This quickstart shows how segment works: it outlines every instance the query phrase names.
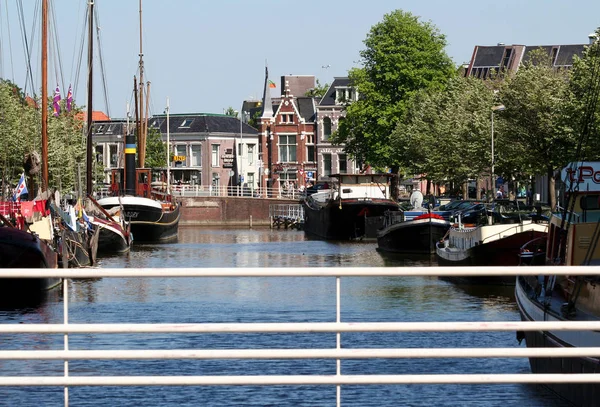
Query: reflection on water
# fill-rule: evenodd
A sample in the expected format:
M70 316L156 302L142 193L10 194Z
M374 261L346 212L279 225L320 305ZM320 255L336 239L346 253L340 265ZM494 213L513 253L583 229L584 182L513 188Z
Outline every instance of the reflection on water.
M335 278L171 278L78 279L69 283L70 321L74 323L125 323L331 322L336 320ZM180 229L178 243L162 245L135 245L128 255L100 258L100 267L265 267L342 266L364 267L437 265L435 258L428 256L389 256L376 252L376 242L330 242L307 239L302 231L258 229L214 229L189 227ZM511 287L461 286L433 277L342 277L342 321L510 321L519 319ZM70 404L80 406L110 405L149 406L179 405L236 406L314 406L335 405L335 388L330 386L224 387L153 388L135 387L113 388L71 388ZM549 407L562 405L550 393L539 387L506 384L483 386L455 385L433 386L342 386L343 406L428 406L432 405L491 406L520 405ZM69 335L71 349L138 349L335 348L335 334L301 334ZM239 375L335 374L335 361L285 360L269 361L189 360L184 361L74 361L69 364L72 375ZM386 359L341 361L343 374L529 373L527 359ZM341 335L344 348L449 347L518 347L514 332L454 333L382 333L345 333ZM57 295L38 307L0 311L0 323L62 323L62 298ZM37 389L3 388L3 402L7 405L61 405L62 389L47 388ZM62 375L62 361L0 361L0 375ZM0 336L1 349L62 349L62 335Z

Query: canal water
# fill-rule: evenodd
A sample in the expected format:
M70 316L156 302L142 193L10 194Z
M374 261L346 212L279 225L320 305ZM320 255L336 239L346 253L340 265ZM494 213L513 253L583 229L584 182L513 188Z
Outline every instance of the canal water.
M107 278L69 282L70 323L174 323L335 322L335 278L197 278L112 279ZM163 245L136 245L128 255L100 258L100 267L239 267L358 266L363 267L437 265L432 258L386 257L376 251L376 242L330 242L308 239L302 231L257 229L180 228L178 243ZM342 278L342 321L396 322L401 321L503 321L520 319L511 288L466 286L430 277L399 278L379 277ZM208 387L75 387L70 389L70 406L335 406L336 386L276 386L272 387L234 386ZM342 386L342 406L561 406L565 405L541 386L513 384L497 385L394 385ZM70 348L75 350L96 349L188 349L335 348L335 334L172 334L70 335ZM336 374L336 360L269 360L257 361L215 360L154 361L70 361L70 376L99 375L297 375ZM344 360L341 365L343 374L405 374L530 373L527 359L385 359L381 360ZM342 333L342 348L483 347L518 347L514 332L434 333ZM62 293L57 289L43 303L33 307L0 310L0 324L62 323ZM0 388L0 406L60 406L64 404L62 388L24 388ZM28 335L0 335L0 349L40 350L63 349L63 335L32 334ZM0 361L0 376L63 375L63 363L59 361Z

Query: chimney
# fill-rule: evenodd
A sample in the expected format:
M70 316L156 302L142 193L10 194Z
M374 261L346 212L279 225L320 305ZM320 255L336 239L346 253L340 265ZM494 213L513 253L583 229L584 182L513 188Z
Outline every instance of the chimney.
M497 45L498 46L503 46L506 44L502 42L498 42Z

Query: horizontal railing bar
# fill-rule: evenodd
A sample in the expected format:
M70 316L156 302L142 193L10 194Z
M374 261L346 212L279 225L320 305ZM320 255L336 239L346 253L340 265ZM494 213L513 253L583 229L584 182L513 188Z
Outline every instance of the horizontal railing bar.
M425 375L331 375L253 376L92 376L44 377L32 376L16 377L6 376L0 377L0 386L113 386L174 386L249 385L261 386L266 385L360 385L383 384L496 384L519 383L600 383L600 374L450 374L429 374Z
M548 358L571 357L600 357L600 347L574 347L572 348L433 348L381 349L237 349L189 350L185 349L165 350L52 350L27 351L9 350L0 351L0 360L153 360L176 359L204 359L208 360L217 359L361 359L384 358L502 358L543 357Z
M385 276L389 277L398 276L439 276L443 277L464 276L501 276L534 275L571 275L592 276L600 274L600 266L541 266L519 267L500 266L498 267L364 267L352 268L344 267L272 268L134 268L123 268L99 269L95 268L65 269L0 269L0 278L20 277L25 278L55 277L74 278L111 278L152 277L168 278L173 277L332 277L345 276L362 277Z
M204 323L135 324L0 324L0 334L37 333L75 334L80 333L195 333L289 333L293 332L306 333L367 332L465 332L488 331L600 331L600 321L500 321L478 322L446 322L346 322L338 323L334 322L284 323Z

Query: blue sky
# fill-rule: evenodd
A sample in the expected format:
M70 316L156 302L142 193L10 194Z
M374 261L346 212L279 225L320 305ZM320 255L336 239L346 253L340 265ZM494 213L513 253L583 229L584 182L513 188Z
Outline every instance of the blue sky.
M534 45L588 43L588 35L600 25L600 1L511 0L461 3L438 0L315 1L233 0L206 1L202 0L143 0L143 46L146 77L151 83L151 113L163 113L168 96L172 113L204 112L219 113L230 106L237 110L244 99L261 99L265 64L268 60L270 78L279 84L280 75L315 75L322 83L331 83L334 76L346 76L348 69L356 65L363 42L371 27L381 21L384 15L396 9L408 11L436 25L448 40L447 52L457 65L470 60L474 45L493 45L497 43ZM125 117L127 102L132 100L133 77L136 73L139 49L138 0L95 0L99 19L110 114L114 117ZM51 50L49 88L56 86L57 55L62 62L62 76L58 80L64 97L67 85L75 80L86 0L52 0L54 4L60 51ZM20 37L15 0L0 2L1 57L0 74L24 87L26 67ZM106 110L98 62L95 66L94 110ZM87 66L85 52L75 99L78 104L86 105L85 77ZM28 36L32 28L35 6L40 0L25 0L24 11ZM39 88L39 45L34 44L34 84Z

